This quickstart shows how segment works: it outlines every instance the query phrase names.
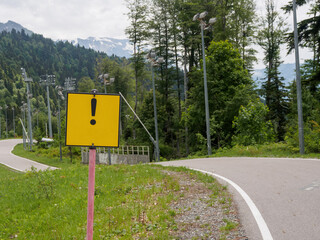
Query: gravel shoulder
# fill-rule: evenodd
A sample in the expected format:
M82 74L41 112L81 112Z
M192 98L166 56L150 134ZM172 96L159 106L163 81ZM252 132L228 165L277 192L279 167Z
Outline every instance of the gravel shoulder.
M228 191L226 186L223 186L215 180L210 183L204 182L198 179L198 174L194 172L193 173L170 171L164 170L166 174L176 179L180 185L180 189L177 193L177 198L171 205L172 210L175 212L175 220L177 227L171 234L175 239L230 239L243 240L248 239L239 219L237 207L233 200L232 196Z

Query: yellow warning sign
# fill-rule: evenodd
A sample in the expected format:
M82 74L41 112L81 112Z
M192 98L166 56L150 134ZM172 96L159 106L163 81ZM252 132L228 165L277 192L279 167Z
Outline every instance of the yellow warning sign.
M84 146L107 147L119 147L120 98L119 95L79 93L68 93L67 102L66 136L66 146Z

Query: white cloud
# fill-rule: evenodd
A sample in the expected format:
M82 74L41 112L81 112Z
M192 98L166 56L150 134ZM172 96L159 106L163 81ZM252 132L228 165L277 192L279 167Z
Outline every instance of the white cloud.
M125 0L42 0L0 0L0 22L6 22L12 20L35 32L54 39L74 39L78 37L85 38L91 36L100 37L105 36L117 38L125 38L124 30L128 24L127 16L124 14L128 11L125 5Z
M53 39L66 39L70 40L78 38L84 39L90 36L97 37L126 38L125 29L129 24L126 14L127 9L125 0L0 0L0 22L4 23L10 20L14 21L22 25L32 31ZM298 21L307 17L309 5L298 8ZM257 12L261 17L265 11L265 0L256 0ZM283 59L286 62L294 62L294 55L285 56L287 52L283 51ZM275 0L276 6L279 12L281 7L285 5L289 1L279 1ZM289 27L292 28L292 14L287 15L281 14L285 17ZM309 51L301 50L301 59L308 59L310 55ZM260 49L258 56L260 60L256 67L258 68L263 67L262 60L263 55ZM133 46L125 46L129 48Z

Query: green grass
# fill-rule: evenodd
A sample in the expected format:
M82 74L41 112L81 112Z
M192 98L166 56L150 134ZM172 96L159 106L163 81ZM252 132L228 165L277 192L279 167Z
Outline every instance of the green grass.
M69 156L67 156L68 152L67 146L63 148L63 156L62 161L60 161L59 154L59 148L55 148L45 149L39 148L36 146L33 147L33 151L28 151L24 150L23 145L24 144L19 144L14 147L12 153L18 156L22 157L35 161L52 166L60 168L64 168L74 164L75 165L79 165L81 160L75 155L72 162L72 164Z
M61 169L50 171L30 171L24 174L13 172L4 166L0 166L0 230L0 239L16 238L21 239L84 239L86 234L88 166L79 164L79 160L72 164L68 158L61 162L58 157L50 158L46 151L29 152L24 150L22 145L17 145L13 152L18 155L50 165L60 167ZM209 176L182 167L177 168L154 165L114 165L110 166L96 165L96 171L95 194L94 239L172 239L172 233L178 228L173 219L177 213L169 207L170 202L175 201L179 194L180 186L178 181L164 173L163 169L178 171L182 171L192 179L203 182L212 192L207 204L212 205L222 199L229 199L230 195L224 186L219 185L216 180ZM224 209L228 209L231 201L220 201Z
M224 149L218 150L215 154L215 156L219 157L226 156L237 156L258 157L274 157L289 158L287 157L294 158L319 158L320 154L318 153L312 153L301 155L298 151L294 150L284 143L272 143L270 144L259 145L251 146L236 146L230 149Z
M0 204L1 208L0 215L0 239L7 239L16 237L20 239L83 239L86 234L88 167L77 165L53 171L29 172L25 174L12 173L6 169L0 168L0 172L2 177L0 183ZM169 234L174 226L174 215L167 205L173 200L173 193L177 188L177 182L171 177L166 175L160 170L147 165L123 166L100 166L96 167L94 233L95 239L130 239L134 238L170 239Z
M12 178L22 175L22 173L11 169L12 168L9 168L4 165L0 164L0 181L1 181L7 178Z
M213 151L213 154L209 157L263 157L286 158L320 158L320 153L310 153L302 155L299 152L299 150L293 149L285 143L272 143L268 144L261 145L245 146L235 146L231 148L221 148L217 150ZM189 159L198 158L206 158L209 156L199 154L201 155L193 155L188 157Z

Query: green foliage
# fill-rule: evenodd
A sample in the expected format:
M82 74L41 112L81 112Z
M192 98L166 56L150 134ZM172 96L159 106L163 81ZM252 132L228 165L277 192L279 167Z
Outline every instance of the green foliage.
M302 86L302 106L303 110L304 130L304 137L305 153L320 153L320 147L318 125L320 121L320 113L319 94L316 85L318 84L314 81L314 70L316 69L314 61L307 61L302 67L302 72L301 79L303 83ZM295 81L290 87L290 92L289 96L291 100L290 105L290 114L288 114L288 122L286 127L286 131L285 140L290 148L294 151L299 151L299 133L298 124L297 103L297 99L296 86Z
M305 152L308 153L320 153L320 128L319 123L313 120L304 123L304 138ZM285 139L290 149L297 152L299 151L299 134L298 125L296 122L296 125L292 125L288 128L286 137Z
M289 144L284 142L279 143L269 143L261 145L257 145L245 146L236 145L231 148L221 148L212 155L215 157L256 157L289 158L302 158L300 157L309 158L320 158L319 152L318 154L312 153L308 153L304 155L299 155L299 148L292 148Z
M86 93L90 93L92 89L95 89L95 85L93 81L93 80L88 77L83 77L83 79L82 77L78 83L78 92Z
M61 41L57 43L38 34L27 35L23 32L17 32L14 30L10 33L4 31L0 33L0 69L3 69L5 75L0 77L0 79L17 79L17 75L21 74L20 68L22 67L26 68L27 73L37 81L41 75L49 73L51 74L55 74L60 85L65 78L71 76L79 79L84 76L94 78L94 70L97 57L106 57L106 54L100 53L78 46L74 46L70 43Z
M52 170L38 171L32 166L31 170L27 175L31 177L34 177L37 181L33 182L34 184L29 186L29 191L33 194L35 198L40 199L46 198L47 199L52 199L56 195L54 175Z
M266 117L269 111L267 107L258 99L255 101L250 101L247 107L241 106L239 111L239 115L235 117L233 122L233 126L236 130L232 141L234 145L243 145L245 146L257 144L262 144L268 142L272 142L274 139L274 133L271 121L266 121Z
M288 30L284 21L279 12L276 12L274 0L266 2L266 16L261 19L261 28L258 33L258 44L264 51L264 63L266 67L265 74L266 76L262 85L261 93L265 100L266 104L270 110L267 119L271 120L275 128L275 131L278 141L282 141L284 139L286 120L286 115L288 111L287 94L287 90L284 85L284 78L280 76L279 66L282 63L280 55L280 48L285 42L285 35Z
M228 41L223 42L212 42L207 53L207 79L210 117L212 121L211 125L212 135L212 142L217 147L224 146L230 144L233 133L232 122L234 118L238 113L241 105L247 105L250 99L254 98L256 94L253 90L253 85L247 70L243 68L244 65L239 53ZM200 133L202 136L206 136L205 117L205 106L204 95L203 74L202 70L197 70L191 75L190 86L191 84L188 112L184 117L194 139L196 133Z
M305 140L305 144L306 152L309 153L320 153L320 128L319 123L318 123L314 121L310 121L307 125L307 128Z

